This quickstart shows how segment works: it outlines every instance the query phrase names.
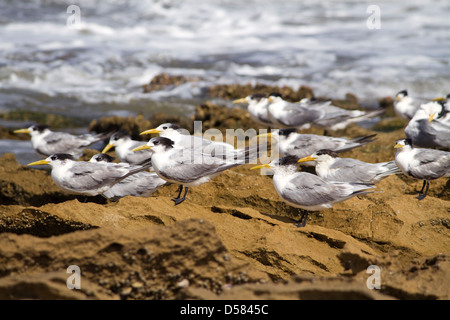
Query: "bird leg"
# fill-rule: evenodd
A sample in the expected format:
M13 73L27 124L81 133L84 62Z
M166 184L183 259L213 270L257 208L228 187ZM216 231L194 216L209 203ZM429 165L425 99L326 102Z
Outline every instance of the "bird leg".
M182 188L181 187L180 193L177 198L173 199L172 199L175 203L175 205L177 205L183 202L186 198L187 193L188 191L188 187L185 187L185 192L183 196L184 197L180 199L181 192Z
M180 185L178 189L178 196L175 198L171 200L178 199L179 199L181 195L183 189L183 185Z
M422 200L426 197L429 187L429 181L425 180L424 180L422 188L417 198L418 200ZM425 192L423 192L424 190L425 188ZM426 189L425 187L426 185Z
M302 213L300 218L297 222L296 220L295 226L300 227L305 227L308 215L308 211L306 211Z

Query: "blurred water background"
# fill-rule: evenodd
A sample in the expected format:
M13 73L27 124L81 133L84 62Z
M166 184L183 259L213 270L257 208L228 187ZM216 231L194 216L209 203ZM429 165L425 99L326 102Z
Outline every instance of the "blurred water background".
M15 111L47 112L89 120L110 115L134 116L140 114L147 116L156 111L191 114L196 104L204 100L204 88L216 84L247 83L312 87L316 95L339 99L350 91L368 105L381 97L392 96L399 90L408 89L411 95L430 99L450 93L450 1L406 1L256 0L132 0L128 1L112 0L95 1L89 0L0 0L0 113ZM141 87L162 72L199 79L176 87L144 94ZM374 5L380 10L380 29L369 28L367 24L373 13L367 9ZM0 151L19 152L28 146L1 141ZM18 127L21 123L3 121L1 126ZM70 5L76 5L80 13L69 9Z

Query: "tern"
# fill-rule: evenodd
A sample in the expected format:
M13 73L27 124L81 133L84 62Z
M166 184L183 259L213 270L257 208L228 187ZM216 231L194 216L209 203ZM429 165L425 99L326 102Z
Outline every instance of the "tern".
M109 142L102 151L102 153L108 152L111 148L115 147L115 152L118 158L122 162L126 162L132 164L138 164L151 158L152 153L147 150L136 152L132 152L133 149L143 144L143 141L132 140L130 136L127 131L122 130L113 134L110 138Z
M28 164L29 166L38 165L43 165L47 164L51 166L51 176L56 185L60 188L71 193L87 195L88 196L94 196L105 193L114 185L125 178L141 171L146 170L152 165L149 162L140 166L124 166L120 164L110 163L109 164L95 163L83 161L76 161L72 155L68 154L54 154L45 159Z
M269 100L265 94L254 93L244 98L238 99L233 101L234 104L241 103L248 103L248 111L252 119L259 124L266 126L273 126L273 124L269 118L268 113Z
M114 201L126 196L145 197L149 196L161 187L167 184L167 181L161 179L155 172L141 171L127 177L124 179L119 181L102 194L105 197ZM104 153L93 155L89 162L102 163L106 164L113 163L114 158ZM128 163L118 163L123 166L128 167L133 166Z
M153 152L152 159L153 168L158 175L166 181L180 185L178 196L172 200L178 205L185 200L189 187L198 186L205 183L225 170L248 163L258 157L257 150L258 146L252 146L236 150L236 158L232 159L224 159L212 156L197 149L193 148L187 148L181 144L165 137L154 137L146 144L134 150L144 150L149 149ZM184 195L180 198L184 186L185 190Z
M77 159L83 155L85 149L96 143L109 137L111 133L101 133L93 135L92 134L74 135L64 132L55 132L49 129L49 127L45 125L33 125L25 129L14 130L14 133L26 133L30 134L33 147L37 153L46 157L58 153L63 153L70 154Z
M258 135L258 137L272 137L278 142L279 151L282 156L293 155L297 156L298 158L302 158L322 149L329 149L335 152L342 152L366 145L367 144L376 140L376 134L350 139L343 137L334 137L311 134L305 134L297 133L297 129L281 129L277 130L273 130L272 132Z
M391 175L401 173L394 160L388 162L370 163L351 158L341 158L333 151L326 149L318 151L307 157L302 158L297 162L305 162L314 161L316 174L323 179L331 181L363 183L374 184Z
M200 136L198 136L187 134L187 130L181 128L175 124L171 123L164 123L156 128L144 131L140 135L151 134L159 134L159 136L167 138L173 141L177 145L189 149L193 148L204 153L208 153L212 156L222 158L233 158L237 156L236 152L238 152L233 145L224 142L208 140Z
M344 201L358 195L369 193L371 189L375 187L373 184L328 181L316 175L305 172L298 171L298 158L294 156L286 156L279 159L272 160L269 164L265 164L254 167L251 169L270 168L274 171L273 180L273 184L278 194L285 202L294 207L307 210L301 217L296 225L300 227L305 227L308 211L314 211L332 208L333 204Z
M423 185L417 199L422 200L426 197L429 188L430 180L434 180L443 177L450 177L450 152L432 149L422 148L414 148L410 139L399 139L394 147L397 149L395 157L395 161L397 165L405 175L413 177L417 179L423 180Z
M442 147L446 148L450 147L450 122L446 121L447 113L445 103L442 101L431 101L421 105L417 110L413 118L409 122L404 131L406 138L412 140L413 145L417 147L430 148Z
M411 97L408 94L407 90L401 90L395 95L394 108L396 115L405 119L409 119L413 118L414 115L420 105L420 103L416 101Z

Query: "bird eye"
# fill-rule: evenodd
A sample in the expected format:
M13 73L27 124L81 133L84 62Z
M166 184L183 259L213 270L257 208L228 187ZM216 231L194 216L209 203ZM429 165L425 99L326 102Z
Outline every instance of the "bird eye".
M163 127L164 131L165 130L169 128L166 126Z
M154 145L158 145L159 143L160 142L156 140L155 142L154 140Z
M56 156L52 156L51 159L52 160L56 160L58 158Z

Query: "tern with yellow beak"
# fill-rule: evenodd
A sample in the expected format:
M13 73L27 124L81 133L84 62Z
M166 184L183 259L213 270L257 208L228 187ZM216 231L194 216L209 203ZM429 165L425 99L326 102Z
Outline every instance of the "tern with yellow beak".
M274 171L273 180L273 184L278 194L285 202L294 207L306 210L302 215L296 225L300 227L305 227L308 211L314 211L332 208L333 204L344 201L358 195L369 193L369 189L374 188L373 184L340 182L328 181L310 173L298 171L298 158L294 156L286 156L279 159L274 160L268 164L265 164L254 167L251 169L270 168Z
M256 122L264 126L273 126L273 124L269 118L268 113L269 100L265 94L259 93L255 93L244 98L238 99L233 101L234 104L243 103L247 103L248 105L247 109L252 119Z
M43 165L47 164L51 166L51 176L56 185L60 188L70 193L80 194L90 196L94 196L102 194L110 189L115 184L131 175L141 171L146 170L150 167L151 163L147 163L140 166L125 166L113 163L105 164L95 163L83 161L77 161L69 154L54 154L45 159L28 164L28 166L39 165Z
M450 152L432 149L420 148L414 148L410 139L399 139L394 147L397 151L395 157L395 161L397 165L404 174L418 179L423 180L423 185L417 199L422 200L426 197L429 187L429 181L444 177L450 177Z
M121 198L126 196L145 197L149 196L161 187L167 184L167 182L159 177L155 172L141 171L129 176L112 185L109 189L102 193L103 196L111 200L116 201ZM100 153L91 157L90 162L109 165L114 162L114 158L104 153ZM131 164L122 162L117 165L121 165L130 168Z
M302 158L297 162L308 162L313 161L315 164L315 171L318 176L329 181L349 182L374 184L391 175L401 173L401 172L394 161L375 163L369 163L351 158L341 158L333 151L326 149L322 149L307 157Z
M407 139L412 140L413 145L417 147L428 148L437 148L441 147L448 148L450 147L450 122L445 121L446 115L445 102L440 100L436 100L420 105L414 116L409 122L404 131Z
M344 137L334 137L311 134L305 134L297 133L297 129L281 129L279 130L272 130L272 132L258 135L257 137L265 137L274 138L278 145L279 151L282 156L293 155L302 158L322 149L329 149L335 152L344 152L367 144L375 140L376 134L352 139L348 139ZM302 163L305 165L314 165L311 163Z
M159 136L167 138L173 141L177 145L189 149L193 148L204 153L206 153L214 157L223 158L228 158L232 159L238 156L233 145L224 142L208 140L200 136L190 135L188 130L181 128L175 124L171 123L164 123L156 128L144 131L140 135L149 134L159 134Z
M113 134L110 138L109 142L102 151L102 153L107 153L110 149L115 148L115 152L118 159L122 162L133 164L139 164L151 158L152 153L147 150L136 152L131 151L137 147L142 145L145 142L131 139L129 132L121 130Z
M153 152L152 159L153 170L163 179L171 183L180 184L179 191L177 198L172 199L176 206L185 200L189 187L198 186L209 181L222 172L228 169L245 164L259 157L258 150L258 146L252 146L242 149L236 149L237 158L230 159L215 157L205 153L198 149L192 148L187 148L181 144L165 137L154 137L146 144L133 150L137 151L149 149ZM180 197L184 187L185 189L183 197Z
M85 149L96 143L109 137L111 133L109 133L74 135L64 132L57 132L50 130L48 126L44 125L33 125L28 128L16 130L13 132L17 134L22 133L26 133L30 135L32 144L35 151L39 154L47 157L53 154L62 153L70 154L77 159L83 155Z
M408 95L408 91L406 90L401 90L395 95L394 108L396 115L402 118L407 119L412 119L415 113L419 107L420 106L420 102L416 101L412 97Z

